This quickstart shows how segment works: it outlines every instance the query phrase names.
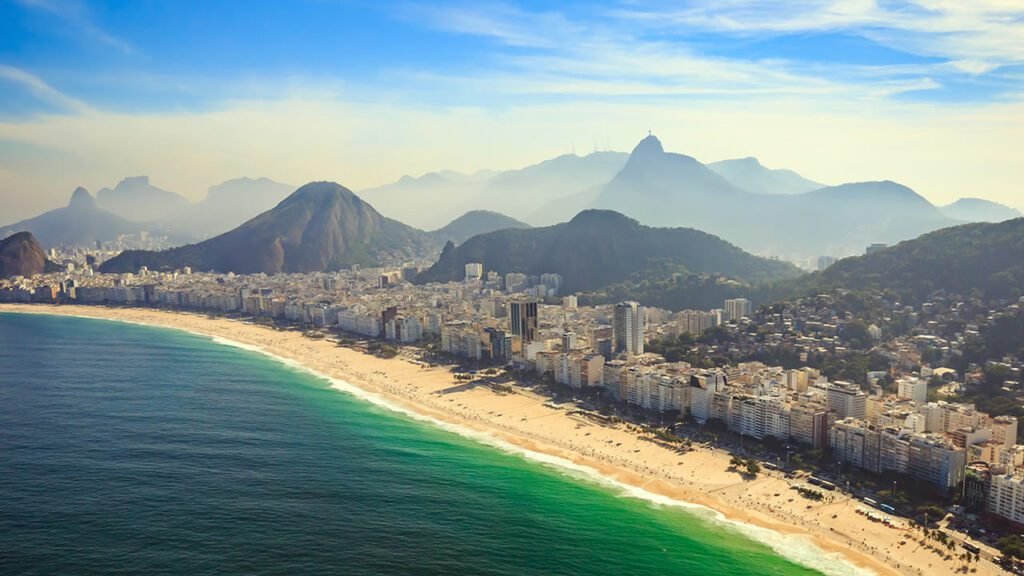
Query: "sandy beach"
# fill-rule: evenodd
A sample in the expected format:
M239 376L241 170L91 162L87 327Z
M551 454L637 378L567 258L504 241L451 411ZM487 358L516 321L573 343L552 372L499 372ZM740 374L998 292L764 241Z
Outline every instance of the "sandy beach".
M730 454L700 446L684 454L644 437L625 424L606 425L571 412L571 406L552 406L546 398L516 387L510 393L456 380L447 367L429 367L404 358L382 359L323 340L312 340L295 331L280 331L233 320L213 319L201 315L134 308L32 305L0 305L0 312L25 312L84 316L134 322L176 328L253 347L349 385L405 411L446 424L493 443L564 460L586 474L593 472L630 490L640 489L654 500L667 499L705 507L736 523L736 529L773 547L777 552L811 567L833 574L854 573L941 575L965 573L955 551L951 560L923 543L920 532L903 526L887 526L857 513L865 506L840 494L828 495L824 501L814 502L799 495L793 486L804 483L767 470L751 481L728 469ZM985 561L968 565L980 574L1004 573L995 566ZM695 512L710 518L715 514L695 508Z

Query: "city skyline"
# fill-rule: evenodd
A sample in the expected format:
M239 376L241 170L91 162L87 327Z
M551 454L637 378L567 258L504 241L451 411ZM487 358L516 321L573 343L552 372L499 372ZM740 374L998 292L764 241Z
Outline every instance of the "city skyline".
M0 573L434 574L721 574L946 576L1024 574L1024 205L1019 147L1024 134L1024 0L672 0L230 1L0 0L0 408L0 508Z
M890 179L906 184L938 205L966 196L981 197L1021 208L1015 189L1023 174L1012 154L1024 131L1020 84L1022 67L1020 8L993 2L966 7L940 1L886 5L821 2L733 3L717 7L686 3L671 11L643 3L564 4L556 9L529 4L441 5L297 4L285 15L267 4L205 6L200 16L180 7L113 6L101 3L22 0L2 4L4 48L0 53L0 151L0 193L10 222L64 203L76 185L95 191L128 176L148 174L157 185L197 201L210 186L231 178L264 176L298 186L312 180L336 180L356 190L436 170L513 169L566 153L606 149L628 151L650 129L679 151L705 162L754 155L771 168L788 168L823 183Z

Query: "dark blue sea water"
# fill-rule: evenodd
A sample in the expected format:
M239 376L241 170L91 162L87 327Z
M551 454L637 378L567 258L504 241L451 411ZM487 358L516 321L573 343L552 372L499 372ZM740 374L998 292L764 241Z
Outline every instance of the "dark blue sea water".
M87 319L0 313L0 575L176 574L507 575L814 574L730 529L673 508L662 508L568 476L558 470L409 419L328 387L328 383L262 356L178 331Z

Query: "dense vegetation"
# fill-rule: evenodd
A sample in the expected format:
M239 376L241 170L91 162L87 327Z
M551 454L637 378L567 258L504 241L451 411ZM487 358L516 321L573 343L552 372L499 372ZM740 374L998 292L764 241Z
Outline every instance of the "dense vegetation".
M1024 312L1019 311L998 318L982 330L980 338L967 343L959 360L954 367L962 372L972 365L984 365L984 377L964 394L962 400L974 403L979 410L995 415L1011 415L1024 420L1024 408L1018 400L1020 381L1013 385L1007 385L1015 378L1009 366L998 362L987 362L992 359L1000 359L1007 356L1024 357Z
M669 362L687 362L698 368L713 368L717 365L714 360L701 353L696 347L696 343L707 341L712 338L710 330L696 338L686 333L681 334L677 337L668 337L652 340L645 347L646 351L662 355Z
M1020 559L1024 559L1024 539L1015 534L1011 534L1002 537L997 542L996 547L1005 555L1012 558Z
M597 290L581 293L578 298L581 305L595 305L619 302L625 300L636 300L646 305L673 310L690 309L712 309L721 307L725 299L747 296L751 291L751 286L720 274L696 274L689 272L683 267L667 262L653 262L650 268L632 274L625 280Z
M552 272L562 274L566 292L596 292L583 301L609 301L613 299L633 298L645 303L677 308L702 297L706 303L722 304L719 295L732 294L746 283L796 277L800 272L791 265L754 256L710 234L687 228L650 228L615 212L588 209L567 223L541 228L497 231L472 238L456 248L452 243L446 246L438 262L419 276L421 282L458 280L463 277L465 263L482 262L486 271L538 274ZM709 286L720 286L718 295L707 291Z
M940 292L994 299L1017 299L1024 293L1024 217L996 224L978 223L942 229L902 243L870 255L842 260L822 272L809 275L794 281L781 283L765 290L762 297L784 297L788 295L822 293L838 289L855 290L882 290L905 302L921 302Z
M720 367L745 361L760 361L766 364L791 369L808 366L818 369L832 381L845 381L866 385L868 371L885 371L888 367L888 360L881 355L866 351L852 350L840 354L810 352L805 363L801 360L799 352L793 347L782 346L774 347L752 355L735 356L724 353L710 357L699 348L701 344L718 346L735 342L739 337L724 327L716 327L707 330L697 337L687 334L654 339L646 345L646 350L664 356L668 362L685 361L698 368Z

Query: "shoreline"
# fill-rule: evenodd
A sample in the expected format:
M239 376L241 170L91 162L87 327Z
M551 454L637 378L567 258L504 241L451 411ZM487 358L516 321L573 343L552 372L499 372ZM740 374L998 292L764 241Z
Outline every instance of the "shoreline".
M556 467L565 473L657 505L677 507L710 522L726 526L763 545L792 562L829 574L957 574L957 565L920 546L912 532L876 524L854 511L862 505L843 496L831 495L822 503L809 503L790 489L794 484L777 473L765 472L755 480L744 480L728 469L728 453L701 448L682 454L648 441L619 425L601 425L547 405L548 399L525 391L498 393L489 388L456 382L446 367L428 367L403 358L383 359L322 340L312 340L295 331L281 331L234 320L208 318L199 314L143 308L112 308L70 305L4 304L0 311L84 317L182 330L217 342L263 354L290 367L329 381L331 387L377 405L542 464ZM979 574L997 573L975 563Z

